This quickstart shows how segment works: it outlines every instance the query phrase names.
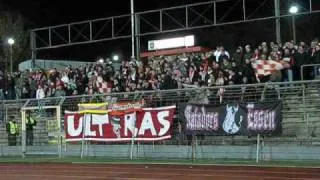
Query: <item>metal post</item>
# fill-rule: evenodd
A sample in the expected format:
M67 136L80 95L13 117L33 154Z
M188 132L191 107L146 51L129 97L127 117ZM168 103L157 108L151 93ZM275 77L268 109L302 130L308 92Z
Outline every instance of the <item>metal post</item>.
M195 151L196 151L198 147L198 143L197 136L195 136Z
M90 31L90 35L89 36L91 37L89 37L91 41L93 40L92 29L92 21L90 21L89 24Z
M67 144L68 143L64 142L64 152L67 152Z
M194 162L196 159L196 150L195 143L196 145L195 140L195 135L193 135L192 138L192 161Z
M163 18L162 20L163 13L161 9L160 11L160 32L164 31L163 30Z
M140 151L139 152L140 148L140 142L138 140L137 145L137 159L139 159L139 155Z
M87 140L85 143L85 156L88 157L88 153L89 149L88 151L89 147L88 146L89 142Z
M85 127L87 118L87 114L84 114L84 116L82 126L82 137L81 152L81 160L83 158L84 154L84 143L85 139L84 141L85 137L85 130L86 128Z
M185 14L186 18L185 27L188 28L189 27L188 18L188 6L186 6L185 9Z
M301 77L300 78L302 82L304 79L303 75L305 74L303 72L304 66L303 64L300 68L300 75Z
M0 157L2 157L4 155L3 150L3 145L0 145Z
M296 42L296 30L295 19L295 15L293 15L292 17L292 21L293 35L293 40L295 44Z
M246 21L246 6L245 8L246 4L245 6L246 1L244 0L243 1L243 20Z
M139 37L140 31L140 16L141 15L137 14L135 16L135 28L136 36L135 34L136 44L136 57L139 61L140 57L140 35Z
M5 58L5 74L9 73L8 72L8 70L9 68L8 69L9 61L7 55Z
M302 87L303 88L302 91L303 108L303 118L304 122L307 122L307 132L309 135L309 127L307 115L306 110L306 86L304 83Z
M34 50L32 50L32 56L31 69L32 69L36 67L36 63L37 55L36 53L38 53Z
M72 25L68 24L68 39L69 45L71 42L71 26Z
M51 37L52 39L51 35L52 33L51 32L51 28L48 29L49 33L48 31L49 35L49 48L52 44L52 40Z
M60 159L62 156L62 136L61 132L62 134L61 129L61 108L59 105L56 109L57 126L57 131L58 131L57 135L58 139L58 153Z
M312 7L312 0L309 0L309 10L311 14L313 10Z
M280 5L279 0L274 0L275 9L276 23L276 39L277 43L281 43L281 31L280 16Z
M132 43L131 41L132 49L132 59L136 58L135 57L135 41L134 43L135 37L134 39L135 35L135 24L134 20L135 22L134 9L134 0L131 0L131 39Z
M214 24L215 26L217 22L216 21L216 8L217 10L216 6L216 2L214 2Z
M9 107L5 106L6 111L5 114L6 112L5 121L7 124L8 120L8 108ZM4 105L4 102L3 103Z
M131 143L130 160L131 159L132 161L133 157L133 152L134 146L134 142L135 132L136 134L135 129L136 125L136 121L134 121L133 124L133 129ZM135 113L135 118L136 116L136 111Z
M22 133L21 132L22 138L21 147L22 149L22 158L25 158L26 150L26 115L25 110L23 110L21 111L22 121L21 127Z
M35 51L36 45L36 39L35 32L33 31L31 31L30 38L30 45L32 53L31 62L31 68L34 68L35 67L36 53L36 49Z
M114 20L113 16L111 20L112 24L112 38L114 38Z
M260 147L260 134L258 134L257 139L257 144L256 157L256 163L260 162L259 161Z
M14 45L10 45L10 72L12 75L13 71L13 47L12 46Z

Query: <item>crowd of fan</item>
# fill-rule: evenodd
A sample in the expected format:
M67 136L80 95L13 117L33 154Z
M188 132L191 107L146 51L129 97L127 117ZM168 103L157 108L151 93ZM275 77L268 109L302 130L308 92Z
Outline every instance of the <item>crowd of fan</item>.
M0 72L0 99L42 98L49 97L72 96L76 95L89 94L87 95L116 92L131 92L145 90L150 90L177 89L191 87L214 86L238 84L249 84L270 81L291 81L300 79L300 68L302 64L320 63L320 45L317 39L312 41L310 46L303 42L296 44L292 42L288 42L282 45L280 44L263 42L254 49L248 44L243 49L240 45L234 53L230 53L221 46L210 52L204 53L200 53L182 54L177 56L161 57L154 57L138 61L123 61L119 70L115 70L111 62L101 63L80 68L76 68L68 67L64 70L59 72L55 69L49 71L17 72L10 75ZM276 71L270 75L266 76L257 76L251 62L259 59L286 60L291 64L291 67L280 71ZM308 75L313 73L313 69L309 69L306 74L307 78L313 78Z

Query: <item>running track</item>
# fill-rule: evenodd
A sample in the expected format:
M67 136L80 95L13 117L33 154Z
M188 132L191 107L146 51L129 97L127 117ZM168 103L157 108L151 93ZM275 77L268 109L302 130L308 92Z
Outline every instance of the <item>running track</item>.
M243 166L239 167L233 166L211 166L169 165L121 165L99 164L0 164L0 179L7 180L92 180L90 179L107 180L290 180L313 180L320 179L320 169L314 168L281 168L259 167Z

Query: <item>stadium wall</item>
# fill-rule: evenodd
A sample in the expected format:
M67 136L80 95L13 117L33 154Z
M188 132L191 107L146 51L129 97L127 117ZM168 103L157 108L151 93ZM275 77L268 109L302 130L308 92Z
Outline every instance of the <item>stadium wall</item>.
M256 160L256 145L253 145L248 146L212 145L200 146L202 145L197 146L195 154L192 153L192 146L180 145L182 146L170 145L140 145L133 150L133 159L151 159L155 160L168 159L192 159L195 155L195 159L202 160L226 159L251 160ZM303 146L298 146L293 144L289 145L281 145L266 145L261 147L259 155L259 160L264 161L293 160L297 161L312 160L320 160L320 153L319 155L320 147L318 146L311 147ZM113 159L130 159L131 145L88 145L84 153L84 157L103 157ZM57 151L57 146L45 145L47 146L38 146L28 147L28 152L25 156L58 156ZM15 156L21 156L21 147L10 147L2 145L0 149L0 157ZM80 157L81 153L80 154L81 145L69 145L62 151L62 157Z

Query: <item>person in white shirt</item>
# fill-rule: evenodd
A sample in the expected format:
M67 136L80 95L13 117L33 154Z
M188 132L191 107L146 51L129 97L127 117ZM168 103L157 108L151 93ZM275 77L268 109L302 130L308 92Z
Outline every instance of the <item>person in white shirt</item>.
M229 59L230 57L230 56L229 52L225 50L223 46L219 47L217 47L216 52L215 50L214 55L216 58L216 62L220 63L219 62L219 59L221 55L226 55Z
M41 99L45 98L45 92L42 86L40 85L39 85L37 90L36 93L36 99Z
M69 82L69 78L66 72L64 72L62 77L61 80L63 83L68 84Z

